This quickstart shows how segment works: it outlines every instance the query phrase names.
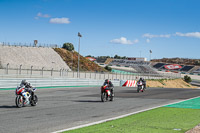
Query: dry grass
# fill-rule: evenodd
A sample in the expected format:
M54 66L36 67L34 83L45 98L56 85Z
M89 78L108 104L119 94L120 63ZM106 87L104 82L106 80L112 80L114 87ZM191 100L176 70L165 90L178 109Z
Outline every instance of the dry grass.
M180 79L167 79L169 80L165 79L167 80L147 80L147 87L155 87L170 88L198 88L195 86L193 86L185 82L184 80Z
M61 57L71 69L76 71L77 70L78 62L78 53L76 52L72 52L62 48L56 48L54 49ZM80 70L81 71L97 71L99 72L104 71L108 71L106 70L102 67L91 61L80 55L80 63L79 61L80 65L79 63L80 67L79 66Z

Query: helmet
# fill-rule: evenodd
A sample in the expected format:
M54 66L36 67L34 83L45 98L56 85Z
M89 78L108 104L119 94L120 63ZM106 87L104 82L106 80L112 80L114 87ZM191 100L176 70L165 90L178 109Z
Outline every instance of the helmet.
M107 79L104 81L107 83L109 83L109 80Z
M139 80L143 80L141 77Z
M21 84L26 84L27 83L26 79L23 79L21 82Z

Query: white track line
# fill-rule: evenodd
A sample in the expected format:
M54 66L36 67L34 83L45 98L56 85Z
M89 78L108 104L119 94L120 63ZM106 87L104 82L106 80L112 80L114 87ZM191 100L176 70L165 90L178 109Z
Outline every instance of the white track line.
M200 97L200 96L196 96L198 97L190 98L185 100L181 100L176 102L171 103L158 106L142 110L134 112L119 116L103 120L102 120L95 122L90 123L82 125L69 128L53 132L51 133L60 133L66 131L72 130L85 127L93 125L98 124L109 121L114 120L128 116L139 113L150 110L161 107L171 104L173 104L189 100L194 99Z

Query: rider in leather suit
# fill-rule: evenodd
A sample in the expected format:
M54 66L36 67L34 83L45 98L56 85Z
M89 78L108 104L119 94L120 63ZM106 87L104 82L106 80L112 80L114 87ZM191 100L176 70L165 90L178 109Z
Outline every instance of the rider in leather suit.
M103 86L107 84L109 89L110 89L112 96L114 96L114 87L111 81L107 79L106 79L103 85Z
M20 87L21 87L25 86L25 90L31 94L33 100L33 98L34 92L33 92L31 84L26 80L24 78L21 82Z

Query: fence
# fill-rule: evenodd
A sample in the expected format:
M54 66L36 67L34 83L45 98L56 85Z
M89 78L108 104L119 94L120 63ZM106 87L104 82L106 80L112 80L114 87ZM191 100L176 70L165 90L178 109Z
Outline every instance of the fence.
M48 77L55 78L70 78L89 79L102 79L121 80L136 80L140 78L141 77L145 79L154 79L173 78L179 78L182 76L178 73L162 73L158 74L146 73L114 73L96 72L79 72L79 73L75 71L67 71L66 69L54 70L55 69L48 70L40 69L36 70L32 69L11 69L8 68L4 69L0 69L0 79L3 78L9 78L7 77L14 78L50 78Z
M5 46L15 46L30 47L35 47L35 44L33 43L22 43L12 42L14 43L8 42L3 42L1 43L0 41L0 45ZM46 47L57 48L61 48L62 46L55 44L49 44L43 43L39 43L38 42L37 47Z

